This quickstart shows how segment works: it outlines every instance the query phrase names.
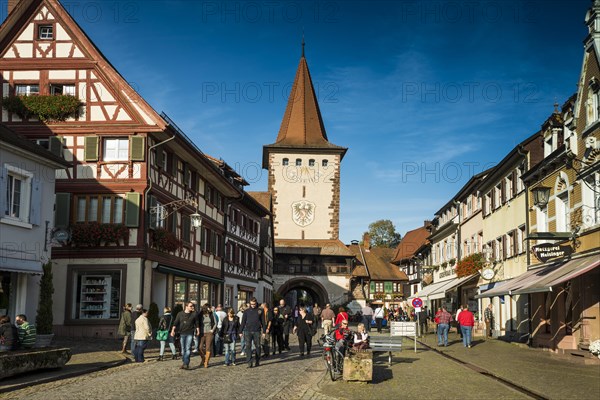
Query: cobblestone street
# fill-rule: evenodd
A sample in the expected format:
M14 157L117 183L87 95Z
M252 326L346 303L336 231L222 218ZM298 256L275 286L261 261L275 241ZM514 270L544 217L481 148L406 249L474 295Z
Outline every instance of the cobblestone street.
M131 399L185 399L202 397L208 399L288 399L319 400L342 399L376 399L393 397L439 399L457 398L472 399L488 398L507 399L543 398L554 399L571 398L589 400L600 397L600 364L586 365L540 351L523 348L500 341L476 341L474 347L468 350L452 338L448 347L431 349L435 339L433 335L427 335L418 345L415 354L412 340L405 340L403 352L394 354L392 367L388 365L387 354L379 353L374 358L374 380L370 383L345 382L341 379L331 382L320 357L320 348L314 345L311 357L299 358L295 339L291 341L292 351L263 360L259 368L247 369L244 357L238 357L238 366L224 367L224 357L213 358L208 369L200 368L200 357L192 357L190 371L179 370L180 361L156 362L158 352L155 345L147 353L149 362L142 364L128 362L122 365L70 378L25 387L21 381L21 389L2 393L0 397L10 399L122 399L124 395ZM113 350L119 343L108 340L84 341L80 340L72 341L75 363L91 363L99 357L121 356ZM28 379L35 384L35 374L1 382L5 385ZM494 376L516 384L530 393L523 393L499 381ZM544 365L544 374L540 373L540 365Z

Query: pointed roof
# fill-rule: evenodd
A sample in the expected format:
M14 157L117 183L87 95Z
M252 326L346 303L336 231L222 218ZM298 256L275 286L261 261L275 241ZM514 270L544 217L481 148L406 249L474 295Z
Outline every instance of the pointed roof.
M294 82L288 101L277 139L275 144L284 145L302 145L321 146L328 147L329 143L312 82L308 66L305 57L302 56L299 63Z
M304 43L302 53L278 135L275 143L264 147L263 165L266 160L266 153L276 148L285 149L306 149L317 150L330 149L345 154L347 148L342 147L332 144L328 140L307 62L304 53Z

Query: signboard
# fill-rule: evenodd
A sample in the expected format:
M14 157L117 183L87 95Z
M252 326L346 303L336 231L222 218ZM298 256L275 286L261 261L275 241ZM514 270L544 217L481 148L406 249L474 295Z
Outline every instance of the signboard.
M390 336L410 336L417 337L417 322L397 321L390 321Z
M572 254L573 250L571 246L567 245L557 245L549 243L546 243L538 245L532 246L532 250L535 256L539 261L543 263L551 259L556 258L561 258L566 257Z
M418 298L414 298L411 303L413 307L418 308L422 307L423 306L423 302L422 299Z
M414 352L417 352L416 340L418 335L417 328L417 322L399 321L390 321L390 337L399 336L414 337Z

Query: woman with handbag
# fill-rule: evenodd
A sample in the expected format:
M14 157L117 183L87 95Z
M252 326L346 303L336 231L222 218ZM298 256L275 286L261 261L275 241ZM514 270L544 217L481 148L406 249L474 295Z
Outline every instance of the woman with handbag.
M175 360L177 359L177 353L175 347L174 341L174 337L169 334L172 326L173 318L171 314L171 307L164 307L164 313L159 322L158 329L156 333L156 338L160 343L160 349L158 361L164 361L164 353L167 342L172 353L172 359Z
M293 330L298 336L299 345L300 351L300 356L304 358L304 349L306 344L306 351L307 355L310 355L312 344L312 328L314 320L313 319L312 314L308 312L304 306L299 308L299 315L297 320L296 325Z
M235 349L237 338L241 333L239 331L240 325L239 318L235 314L232 308L228 309L227 316L222 323L222 326L219 334L223 339L225 355L225 366L235 365L236 358Z
M217 329L217 324L212 310L210 304L206 303L202 308L201 312L198 317L200 326L200 335L199 352L205 368L208 368L209 360L210 360L213 346L214 335Z

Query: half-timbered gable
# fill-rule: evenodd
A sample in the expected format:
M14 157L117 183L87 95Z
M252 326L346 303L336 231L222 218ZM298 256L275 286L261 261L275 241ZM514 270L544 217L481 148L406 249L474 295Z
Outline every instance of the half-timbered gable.
M125 302L173 306L191 300L215 303L222 295L226 203L240 196L239 185L226 179L222 173L166 115L157 113L114 68L57 0L21 0L12 8L0 29L0 60L2 123L66 159L72 167L57 172L55 226L69 235L56 243L51 253L56 266L54 274L57 297L54 301L55 332L76 335L114 336L122 306ZM65 100L70 106L68 113L59 113L54 109ZM44 104L51 114L32 108L30 104Z

